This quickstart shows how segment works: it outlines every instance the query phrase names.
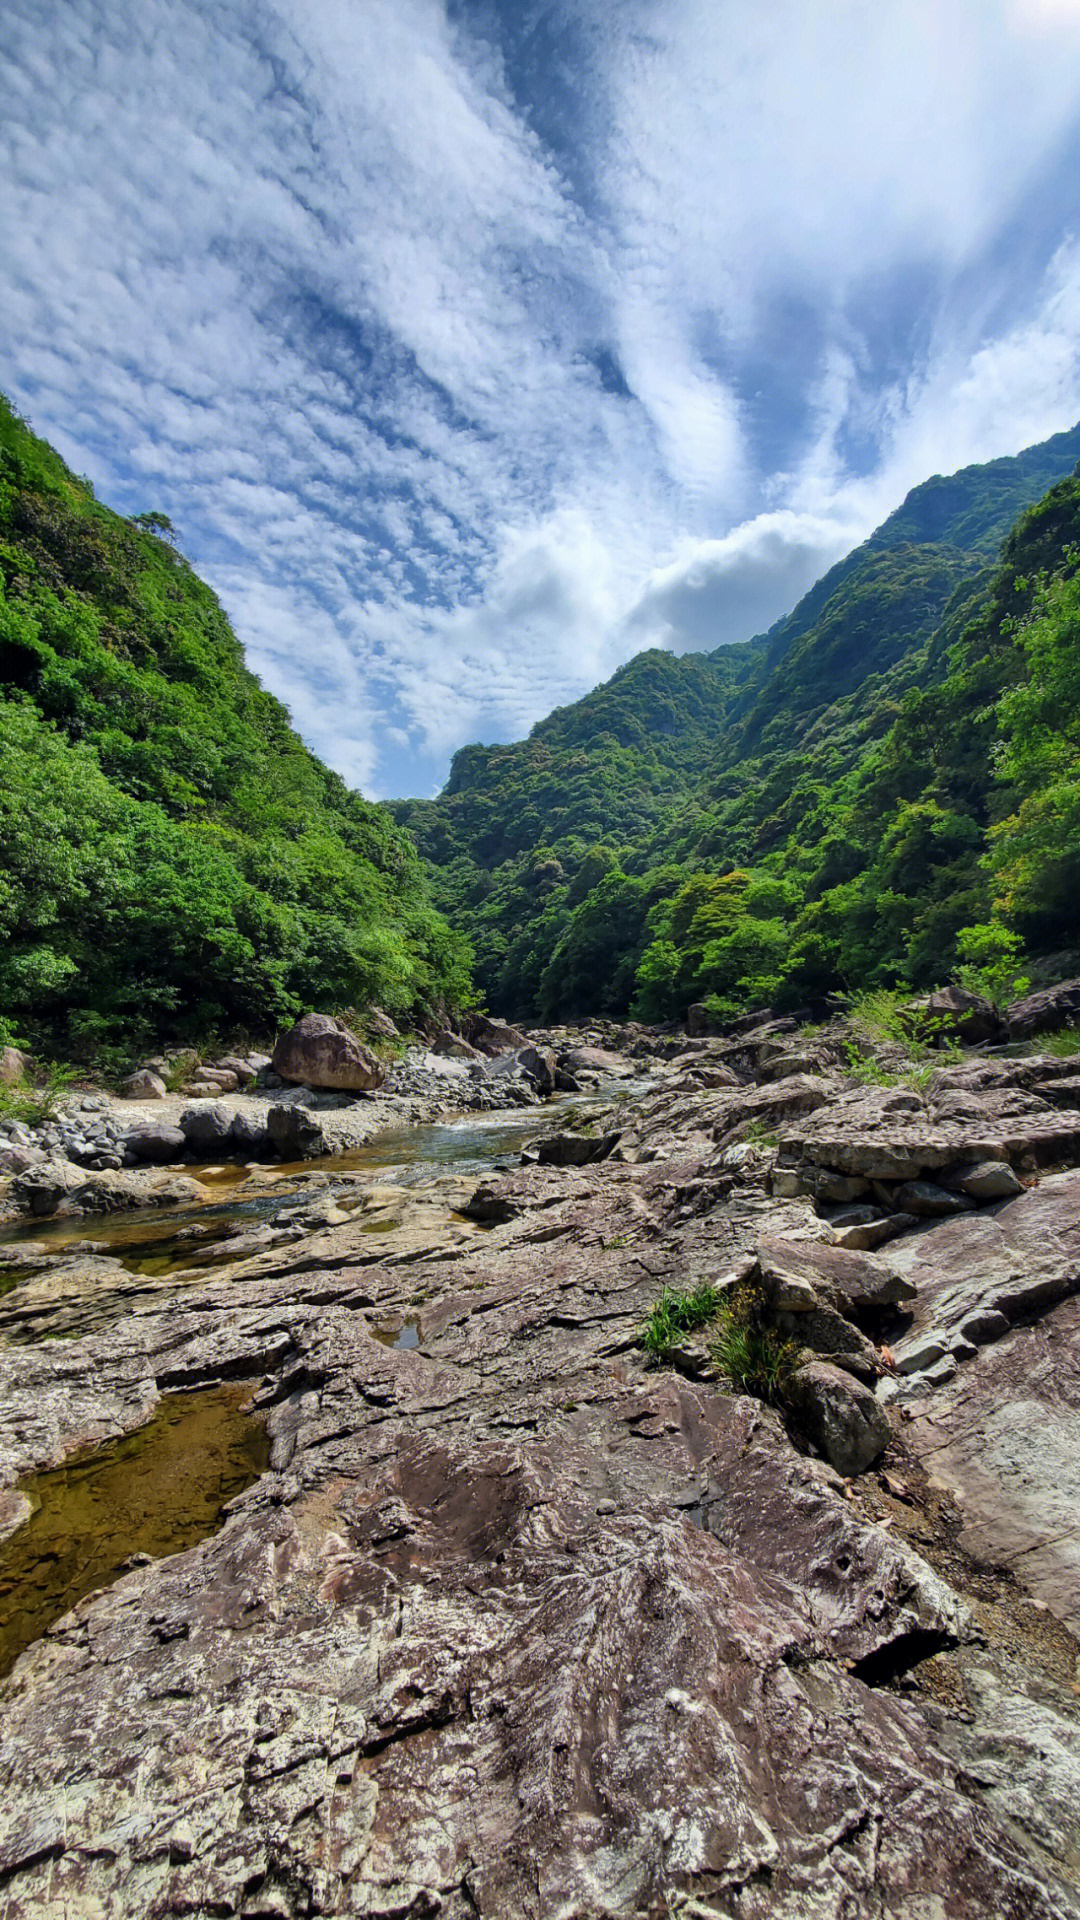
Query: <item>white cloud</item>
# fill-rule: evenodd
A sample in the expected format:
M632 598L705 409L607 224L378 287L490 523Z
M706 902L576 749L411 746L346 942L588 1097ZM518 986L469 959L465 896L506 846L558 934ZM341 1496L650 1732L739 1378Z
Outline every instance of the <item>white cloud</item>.
M480 41L437 0L283 0L254 14L237 0L9 0L0 23L7 107L0 142L0 214L8 272L0 384L122 510L162 507L226 601L254 663L321 753L369 789L426 791L463 738L508 736L602 678L639 645L712 645L763 628L927 473L1019 448L1080 415L1080 281L1067 150L1080 141L1080 5L1068 0L839 0L823 10L796 0L632 0L551 10L566 56L540 75L516 56L520 11L506 0L502 44Z

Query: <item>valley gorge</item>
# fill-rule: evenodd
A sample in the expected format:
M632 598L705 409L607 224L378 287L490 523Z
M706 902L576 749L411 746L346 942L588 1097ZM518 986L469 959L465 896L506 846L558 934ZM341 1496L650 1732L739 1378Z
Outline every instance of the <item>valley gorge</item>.
M1071 1920L1080 1915L1080 1373L1080 955L1074 910L1080 878L1080 431L923 485L764 636L697 655L649 650L516 743L462 748L437 799L369 803L316 758L248 668L226 616L156 516L120 517L0 403L0 1920L309 1920L771 1920Z

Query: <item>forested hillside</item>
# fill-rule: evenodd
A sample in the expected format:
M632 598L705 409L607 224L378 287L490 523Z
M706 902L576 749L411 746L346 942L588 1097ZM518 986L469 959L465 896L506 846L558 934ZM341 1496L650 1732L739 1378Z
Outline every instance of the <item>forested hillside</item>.
M496 747L470 746L456 753L448 786L436 801L390 803L396 817L410 828L430 866L440 904L456 925L468 926L477 951L477 966L494 1006L539 1006L550 929L583 905L611 874L620 875L625 849L646 844L696 786L714 753L728 701L756 658L754 646L736 646L679 658L656 649L637 656L579 703L553 712L522 742ZM648 906L663 894L659 890L620 894L621 934L617 946L631 966L618 991L624 1001L632 989L633 961ZM573 972L576 953L567 951L567 966Z
M132 523L111 511L0 401L0 1011L6 1032L86 1056L167 1037L199 1037L238 1026L263 1034L304 1007L380 1003L397 1010L467 989L467 948L433 909L416 849L383 808L365 802L305 749L282 706L251 675L220 604L172 545L160 515Z
M766 999L792 1005L873 983L927 985L965 964L990 977L1008 970L1021 944L1036 955L1075 940L1068 914L1070 798L1051 782L1052 800L1025 790L1035 751L1021 689L1037 701L1033 648L1057 703L1039 738L1040 767L1068 780L1070 710L1066 680L1078 482L1066 477L1080 457L1079 428L1016 457L926 482L865 544L828 573L762 641L701 656L642 655L579 705L562 710L515 747L464 749L439 800L399 805L431 865L438 899L476 942L480 980L495 1010L550 1017L602 1012L668 1016L705 997L726 1013ZM673 689L669 734L662 690Z

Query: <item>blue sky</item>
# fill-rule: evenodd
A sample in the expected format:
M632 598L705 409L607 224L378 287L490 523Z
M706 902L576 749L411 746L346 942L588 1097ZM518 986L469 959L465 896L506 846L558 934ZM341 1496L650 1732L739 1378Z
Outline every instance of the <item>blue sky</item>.
M645 646L710 647L760 631L927 475L1016 450L1080 419L1080 0L528 0L6 0L0 15L5 107L0 128L0 386L115 507L168 512L190 558L219 591L257 670L316 750L370 794L432 793L463 742L513 738Z

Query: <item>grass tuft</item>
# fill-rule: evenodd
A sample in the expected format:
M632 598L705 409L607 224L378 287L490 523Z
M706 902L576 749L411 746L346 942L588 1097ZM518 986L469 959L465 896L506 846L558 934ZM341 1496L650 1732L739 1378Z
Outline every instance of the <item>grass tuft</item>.
M691 1293L684 1293L665 1287L640 1330L638 1338L642 1348L658 1364L662 1363L684 1335L706 1325L715 1317L723 1302L724 1295L708 1283L702 1283Z

